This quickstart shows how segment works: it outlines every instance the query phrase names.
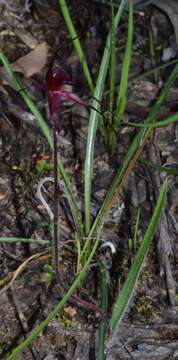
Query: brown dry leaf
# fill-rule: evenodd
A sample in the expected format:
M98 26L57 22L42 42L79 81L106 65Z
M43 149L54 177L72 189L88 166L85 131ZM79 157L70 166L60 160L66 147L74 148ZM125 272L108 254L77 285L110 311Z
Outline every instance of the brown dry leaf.
M12 64L14 70L18 72L21 72L24 76L24 77L28 78L37 73L46 65L48 52L48 47L46 42L44 42L38 45L37 45L35 49L31 51L26 55L21 57L13 63ZM13 82L11 81L6 72L3 66L1 67L0 68L0 82L4 85L8 84L9 85L14 88Z
M12 64L15 71L20 72L26 77L28 78L37 73L46 65L47 59L48 49L47 44L48 43L44 42L40 44L35 48L35 49L31 51L26 55L20 58Z

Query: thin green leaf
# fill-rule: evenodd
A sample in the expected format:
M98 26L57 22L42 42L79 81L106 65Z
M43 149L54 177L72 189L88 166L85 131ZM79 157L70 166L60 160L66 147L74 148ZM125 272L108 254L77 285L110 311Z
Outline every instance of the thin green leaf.
M111 326L114 332L118 327L120 322L124 314L130 299L132 295L138 279L141 269L147 254L158 224L165 204L167 189L167 178L163 184L161 188L160 192L153 214L147 230L140 246L138 250L126 280L118 296L113 309L111 320Z
M130 82L141 79L148 76L152 75L155 71L159 71L167 67L169 67L173 65L173 64L177 64L178 62L178 60L176 59L163 64L161 64L152 68L151 69L141 73L138 75L131 75L129 78L129 82Z
M173 167L162 166L158 164L156 164L151 161L144 158L140 157L139 162L141 164L146 165L153 168L157 171L161 172L165 172L169 174L178 176L178 169Z
M116 67L116 32L114 18L115 17L114 10L113 1L111 1L111 51L110 72L110 82L109 101L109 116L110 126L112 122L113 105L114 101L115 85Z
M128 26L128 30L126 47L124 55L123 63L122 65L121 78L118 97L117 102L117 106L116 113L114 121L114 126L115 130L117 130L121 120L121 118L126 107L122 105L124 104L125 106L126 102L126 94L128 83L129 72L131 60L132 52L133 31L133 7L132 0L130 0L129 3L129 9ZM121 113L120 108L122 108L122 112Z
M164 103L164 101L173 83L177 77L178 75L178 64L177 64L172 71L168 79L161 90L159 97L155 104L151 110L145 121L145 123L154 123L156 119L161 107Z
M151 63L154 68L156 64L156 56L155 52L154 39L152 29L149 29L148 36L149 34L149 43L150 51ZM154 73L154 80L157 84L158 82L158 77L159 73L158 70L155 70Z
M138 229L140 224L141 210L139 207L137 210L136 218L136 222L134 228L134 234L132 242L133 243L132 249L135 253L137 239L138 235Z
M144 123L144 124L132 122L128 122L124 125L127 126L142 128L157 128L169 125L170 124L173 122L174 122L178 121L178 113L175 114L170 116L163 120L158 121L153 123Z
M89 123L87 143L87 147L85 163L85 231L87 235L90 229L91 223L91 192L93 172L93 168L94 146L99 116L98 112L94 110L91 110ZM93 100L92 105L95 109L99 111L100 107L99 103L101 102L103 93L106 76L110 58L111 40L111 32L107 38L106 44L103 55L100 67L96 85L94 93L94 97L98 100ZM120 20L122 14L127 0L122 0L120 4L119 8L115 17L115 30L118 27Z
M108 297L109 293L108 282L106 271L103 267L101 270L101 281L102 299L102 308L105 313L107 312L108 306ZM106 329L106 325L104 321L102 319L100 324L99 331L99 337L98 356L98 360L105 360L105 345Z
M65 0L59 0L59 4L67 27L72 40L77 54L80 62L82 66L85 77L88 84L88 86L92 94L94 91L94 86L93 82L86 59L85 55L82 49L82 47L80 43L79 38L73 24L67 5Z

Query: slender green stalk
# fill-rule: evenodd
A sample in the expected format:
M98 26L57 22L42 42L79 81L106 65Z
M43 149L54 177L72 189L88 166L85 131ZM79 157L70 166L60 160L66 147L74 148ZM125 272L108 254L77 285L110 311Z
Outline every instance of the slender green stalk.
M82 267L81 262L81 246L80 237L79 239L77 232L75 235L75 241L77 252L77 261L76 272L77 276L80 271Z
M7 360L14 360L18 358L24 349L26 349L39 335L47 326L51 320L59 314L65 304L69 299L71 295L75 292L78 286L80 285L84 278L91 262L94 256L99 243L100 237L100 231L98 231L95 243L89 256L83 268L69 289L65 294L62 299L49 314L46 319L39 324L23 342L15 348L12 352L8 357Z
M158 164L153 163L153 162L142 157L140 157L139 162L141 164L146 165L153 168L157 171L162 172L166 172L168 174L174 175L178 176L178 169L173 167L161 166Z
M101 280L102 298L102 308L105 313L107 312L108 306L108 296L109 292L107 276L105 269L101 269ZM101 321L99 331L99 339L98 356L98 360L104 360L105 358L105 345L106 329L106 325L102 319Z
M133 75L129 77L129 82L130 82L144 78L151 75L157 70L159 71L166 68L178 63L178 60L177 59L173 59L175 60L172 60L166 63L162 64L159 65L153 68L151 68L151 69L141 73L138 75Z
M142 209L138 208L136 216L136 222L134 231L133 242L133 251L135 252L136 247L136 243L138 234L138 230L140 222L141 210Z
M59 4L65 21L67 27L72 40L77 54L80 62L82 66L85 77L88 84L88 86L92 94L93 94L94 90L94 86L90 71L87 63L86 58L81 45L76 31L72 22L72 21L67 5L65 0L59 0Z
M120 292L117 297L117 299L113 308L111 319L111 327L115 332L118 327L121 320L125 312L130 299L133 293L135 287L143 264L147 254L150 246L158 224L160 219L161 214L165 205L166 196L167 190L167 178L163 184L161 188L160 192L153 214L147 230L140 246L136 254L135 258L128 275L126 280Z
M115 15L114 10L113 1L111 1L111 51L110 72L110 82L109 101L109 125L112 126L112 117L114 101L115 86L116 68L116 32L114 19Z
M93 109L90 114L89 126L88 131L87 146L85 164L85 231L86 235L89 233L91 225L91 192L93 172L93 167L94 147L97 128L98 124L99 114ZM99 110L99 103L102 99L105 81L107 73L110 58L111 40L111 32L107 38L106 44L103 55L100 67L96 85L94 93L94 98L98 99L93 101L92 106L98 110ZM119 8L115 17L115 30L118 26L127 0L122 0L120 4Z
M117 98L116 109L115 115L111 125L109 128L109 130L106 141L107 143L108 152L111 157L113 156L115 145L116 142L118 129L120 124L123 113L124 113L127 101L126 93L127 89L129 72L130 67L132 50L133 28L133 9L132 0L129 1L129 6L128 27L127 40L122 67L121 73L121 77L118 96Z
M128 248L130 252L135 253L136 247L137 238L138 234L138 229L140 222L141 209L139 207L137 210L136 216L136 220L134 225L133 226L133 234L132 238L129 238L128 241Z
M153 34L151 29L149 29L149 34L148 32L149 38L150 54L152 66L155 67L156 65L156 59L155 52L154 41ZM158 76L159 74L157 69L156 69L153 74L154 76L154 80L157 84L158 80Z
M114 126L115 130L117 130L121 120L121 118L125 109L126 101L126 94L128 83L129 72L131 60L132 52L133 31L133 7L132 0L130 0L129 3L129 9L128 26L128 30L126 47L124 55L123 63L122 65L121 78L118 97L117 100L117 106L116 113L114 121Z
M53 138L53 149L54 147L53 156L53 164L54 176L53 197L53 230L52 251L52 261L55 274L57 282L60 287L61 292L62 290L62 286L59 268L60 244L59 229L58 225L59 219L59 196L58 175L58 146L57 141L58 137L57 122L57 117L56 113L54 117L54 115L52 116Z
M151 110L149 114L146 119L145 123L149 123L153 122L154 123L156 119L161 107L164 103L165 99L167 96L169 92L172 85L176 79L178 75L178 64L177 64L172 71L168 79L161 90L160 94L155 104Z
M153 123L148 123L144 124L146 123L140 124L142 123L128 122L124 125L126 126L129 126L141 128L158 128L169 125L170 124L174 122L178 121L178 113L175 114L170 116L165 119L158 121L157 121Z

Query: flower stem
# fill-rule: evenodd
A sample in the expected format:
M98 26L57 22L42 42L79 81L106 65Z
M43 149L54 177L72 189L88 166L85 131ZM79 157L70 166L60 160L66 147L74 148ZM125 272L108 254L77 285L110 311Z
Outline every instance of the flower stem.
M58 133L55 124L55 122L53 122L53 145L54 149L53 154L54 177L54 181L53 202L53 207L54 223L53 236L54 234L53 241L52 256L54 269L57 282L58 282L61 289L62 291L62 286L60 278L59 269L59 233L58 229L59 209L59 196L58 175L58 155L57 157L58 151L57 147L58 149L57 143Z
M53 203L53 214L54 218L53 219L54 223L53 224L54 228L53 235L53 240L52 253L53 265L55 273L56 280L58 284L62 295L67 292L67 288L64 283L60 275L59 268L59 250L60 246L59 235L58 223L59 219L59 195L58 172L58 137L57 122L54 118L52 122L53 136L53 150L54 148L53 155L54 176L54 180ZM82 299L75 295L71 295L70 300L75 304L80 307L99 313L101 317L105 322L108 329L109 329L109 323L105 312L101 309L95 304Z

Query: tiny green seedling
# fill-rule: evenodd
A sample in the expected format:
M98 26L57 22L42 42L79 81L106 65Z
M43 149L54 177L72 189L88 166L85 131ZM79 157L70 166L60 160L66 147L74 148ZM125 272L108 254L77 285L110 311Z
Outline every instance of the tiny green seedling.
M49 173L52 169L52 165L51 162L43 158L38 160L37 160L35 165L37 172L41 174L45 173Z
M43 268L42 281L45 285L47 289L48 289L48 288L52 283L52 282L54 279L54 272L52 266L46 263Z

